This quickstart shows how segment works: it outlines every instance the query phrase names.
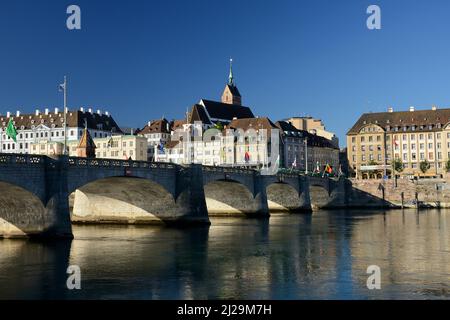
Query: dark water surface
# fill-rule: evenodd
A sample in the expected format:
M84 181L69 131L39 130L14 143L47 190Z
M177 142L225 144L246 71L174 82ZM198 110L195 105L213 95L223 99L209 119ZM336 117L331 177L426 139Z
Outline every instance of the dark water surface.
M380 211L324 211L310 215L274 215L268 220L233 218L213 218L211 227L181 230L150 226L74 226L75 240L46 243L21 240L0 240L0 299L229 299L450 299L450 211L439 210L419 211ZM67 268L70 264L81 267L82 290L72 291L66 290ZM368 265L378 265L381 269L381 290L367 290Z

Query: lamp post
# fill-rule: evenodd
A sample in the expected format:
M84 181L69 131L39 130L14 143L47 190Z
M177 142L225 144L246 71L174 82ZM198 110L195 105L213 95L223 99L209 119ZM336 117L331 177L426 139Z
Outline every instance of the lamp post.
M307 142L308 138L307 137L304 139L305 149L305 174L307 175L309 173L308 170L308 155Z
M62 90L63 94L64 104L63 116L64 126L63 125L64 133L64 144L63 155L67 155L67 78L68 77L64 76L64 83L59 85L59 89L60 93Z

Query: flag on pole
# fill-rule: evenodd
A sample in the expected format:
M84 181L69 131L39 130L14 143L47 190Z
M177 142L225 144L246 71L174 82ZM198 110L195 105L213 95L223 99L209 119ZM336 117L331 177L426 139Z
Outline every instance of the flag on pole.
M245 154L245 161L247 164L250 160L250 155L248 151L246 151Z
M59 92L64 92L66 88L66 84L64 83L60 84L59 84L58 88Z
M14 142L17 142L16 135L17 137L17 132L15 128L13 123L12 118L10 118L6 129L6 135L11 138Z
M165 154L165 150L163 141L162 140L161 138L160 140L160 144L159 142L157 149L158 147L159 154Z

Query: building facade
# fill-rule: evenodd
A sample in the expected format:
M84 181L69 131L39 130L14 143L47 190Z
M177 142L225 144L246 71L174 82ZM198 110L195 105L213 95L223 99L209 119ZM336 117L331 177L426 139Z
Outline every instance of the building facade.
M320 136L304 130L299 130L291 123L287 121L279 121L275 124L280 130L282 138L282 160L281 165L285 168L293 168L311 173L318 170L321 171L327 166L331 166L334 172L338 172L340 166L339 155L339 150L332 141Z
M147 138L141 136L129 135L115 135L105 138L101 138L93 139L96 147L96 158L116 159L125 160L130 159L138 161L148 161L147 157L148 143Z
M149 121L147 125L141 130L137 132L137 135L147 138L147 144L148 148L147 153L147 157L148 161L155 161L155 155L158 151L160 146L166 145L171 139L171 130L169 121L163 118L159 120Z
M41 145L45 142L49 144L49 149L45 152L56 152L58 147L56 143L64 143L64 113L57 108L51 113L48 108L42 113L37 109L34 114L21 114L18 110L15 115L8 113L4 116L0 116L0 153L13 153L26 154L30 152L30 145ZM121 130L109 113L103 113L99 110L94 113L91 108L86 111L82 108L79 110L68 110L66 115L67 121L67 142L75 141L79 141L83 135L83 131L86 125L91 136L95 138L109 137L113 134L121 134ZM17 131L16 143L6 135L6 128L11 118Z
M324 138L330 141L335 147L339 147L339 140L333 132L327 131L322 121L322 120L311 117L293 117L285 121L292 123L291 124L299 130L306 131L310 133Z
M411 177L418 176L442 176L446 171L447 162L450 158L450 109L440 109L433 107L428 110L416 110L412 106L408 111L395 112L391 107L388 112L363 114L347 134L347 151L349 168L353 175L359 178L380 178L384 175L392 176L394 161L402 166L402 170L394 172L398 175Z

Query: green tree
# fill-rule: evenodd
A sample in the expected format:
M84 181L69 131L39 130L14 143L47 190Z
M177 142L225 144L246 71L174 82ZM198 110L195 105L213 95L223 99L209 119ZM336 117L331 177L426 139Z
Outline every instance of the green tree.
M219 121L215 124L215 128L221 131L224 129L224 128L221 122Z
M427 160L423 160L425 161L420 162L420 169L424 175L430 168L430 164Z
M393 161L393 166L394 172L396 172L401 173L404 169L403 163L402 163L401 159L398 159L398 158Z
M446 162L446 166L445 167L447 172L450 172L450 159Z
M377 166L378 164L376 161L372 160L371 159L368 163L369 166Z

